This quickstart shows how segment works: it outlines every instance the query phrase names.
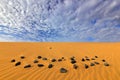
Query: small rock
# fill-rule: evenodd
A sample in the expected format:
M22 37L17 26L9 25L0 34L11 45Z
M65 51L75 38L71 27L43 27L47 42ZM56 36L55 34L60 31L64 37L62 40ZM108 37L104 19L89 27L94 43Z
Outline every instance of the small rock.
M38 64L38 67L43 67L45 65L41 64Z
M63 59L64 59L64 57L60 58Z
M49 64L48 67L48 68L52 68L53 66L53 64Z
M90 61L90 59L88 58L85 59L88 61Z
M43 57L39 56L36 58L40 59Z
M21 62L18 62L14 65L17 66L21 65Z
M71 60L76 60L74 59L75 57L74 56L69 59Z
M85 61L85 59L83 57L81 61Z
M90 66L95 66L95 64L94 63L90 63Z
M95 58L91 58L91 60L95 60Z
M15 62L15 59L12 59L11 62Z
M59 62L63 61L61 60L63 59L58 59Z
M52 59L51 62L56 62L56 59Z
M102 61L105 62L104 58Z
M25 65L24 68L30 68L32 66L29 64L27 65Z
M71 60L71 62L72 64L76 63L76 60Z
M86 64L84 65L86 69L90 67Z
M98 62L93 62L96 64L101 64Z
M105 61L104 66L108 66L110 65L106 62Z
M39 61L38 60L34 60L34 63L38 63Z
M26 56L21 56L21 59L24 59L25 57Z
M77 69L78 67L75 63L73 66L74 69Z
M61 73L65 73L69 70L64 69L66 68L61 68L60 71Z
M42 58L42 60L47 60L47 58Z
M98 58L98 56L95 56L95 58Z

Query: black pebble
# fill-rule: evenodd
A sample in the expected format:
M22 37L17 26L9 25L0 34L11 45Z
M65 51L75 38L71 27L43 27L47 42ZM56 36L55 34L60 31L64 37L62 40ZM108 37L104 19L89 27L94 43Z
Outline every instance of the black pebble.
M63 59L58 59L58 62L61 62L62 60Z
M25 57L26 56L21 56L21 59L24 59Z
M21 65L21 62L18 62L14 65L17 66Z
M76 60L74 59L75 57L74 56L69 59L71 60Z
M38 60L34 60L34 63L38 63L39 61Z
M41 64L38 64L38 67L43 67L45 65Z
M48 68L52 68L53 66L53 64L49 64L48 67Z
M85 59L83 57L81 61L85 61Z
M42 60L47 60L47 58L42 58Z
M90 63L90 66L95 66L95 64L94 63Z
M106 62L105 61L104 66L108 66L110 65Z
M11 62L15 62L15 59L12 59Z
M39 56L36 58L40 59L43 57Z
M95 58L98 58L98 56L95 56Z
M75 63L73 66L74 69L77 69L78 67Z
M88 58L85 59L88 61L90 61L90 59Z
M90 67L86 64L84 65L86 69Z
M29 64L27 65L25 65L24 68L30 68L32 66Z
M102 61L105 62L104 58Z
M56 62L56 59L52 59L51 62Z
M66 73L68 70L64 68L61 68L60 71L62 73Z
M76 60L71 60L71 62L72 64L76 63Z
M91 60L95 60L95 58L91 58Z
M101 64L98 62L93 62L96 64Z
M60 58L63 59L64 59L64 57Z

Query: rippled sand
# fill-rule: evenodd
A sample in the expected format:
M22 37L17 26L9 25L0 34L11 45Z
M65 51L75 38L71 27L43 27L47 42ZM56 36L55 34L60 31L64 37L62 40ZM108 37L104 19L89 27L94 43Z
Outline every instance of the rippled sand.
M0 43L0 80L120 80L120 43L76 43L54 43L50 42L52 43ZM82 62L81 59L86 56L90 57L88 58L93 58L94 56L98 56L95 61L99 62L100 64L98 65L92 66L87 69L84 68L84 64L88 64L89 65L92 61L93 60ZM39 63L41 63L45 65L44 67L38 67L37 64L33 63L33 60L37 59L38 54L39 55L47 58L49 59L45 61L43 60L39 60ZM73 69L73 65L70 63L70 59L69 58L73 56L75 56L75 58L77 62L76 64L79 66L78 69ZM56 62L52 63L50 60L53 58L60 59L58 58L65 57L65 61L60 62ZM21 61L21 65L19 66L15 66L15 64L16 62L11 63L11 60L14 59L17 61ZM60 68L62 68L63 67L65 68L69 71L66 73L60 73ZM109 66L104 66L102 61L100 60L104 59L111 65ZM32 66L32 67L24 69L26 68L23 67L27 64L31 64ZM49 69L47 66L51 63L54 65L53 68ZM25 59L21 59L20 56L25 56Z

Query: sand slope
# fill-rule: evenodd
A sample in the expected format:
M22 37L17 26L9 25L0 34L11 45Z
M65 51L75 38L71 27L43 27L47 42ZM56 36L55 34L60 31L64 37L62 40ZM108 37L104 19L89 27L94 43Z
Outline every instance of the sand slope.
M120 43L0 43L0 80L120 80ZM81 62L81 58L85 56L87 56L90 58L91 58L97 55L98 57L100 57L95 60L101 64L90 67L87 69L84 68L84 64L89 64L94 61L89 61ZM45 66L41 68L36 66L38 65L32 62L39 55L46 57L49 59L47 61L39 60L39 63L43 63ZM52 62L50 61L52 58L56 58L57 59L62 57L65 57L66 60L61 62L57 62L53 63L54 65L54 67L50 69L46 67ZM75 56L77 63L76 63L79 67L77 70L73 69L73 67L69 59L71 56ZM20 61L23 63L19 66L15 67L15 63L10 63L11 59L16 59L16 61ZM63 67L67 69L69 71L66 73L60 73L59 68ZM103 65L102 59L104 59L111 65L107 67ZM27 64L31 64L33 66L30 68L25 69L22 67ZM27 58L23 59L20 59L20 56L23 55ZM51 47L53 49L48 49Z

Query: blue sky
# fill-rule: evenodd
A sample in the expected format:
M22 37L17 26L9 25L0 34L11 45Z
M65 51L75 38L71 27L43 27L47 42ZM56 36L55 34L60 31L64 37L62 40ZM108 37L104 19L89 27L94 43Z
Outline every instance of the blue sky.
M57 42L55 41L75 42L113 42L120 41L120 0L0 0L0 41L26 41L32 41L43 42L50 41Z

